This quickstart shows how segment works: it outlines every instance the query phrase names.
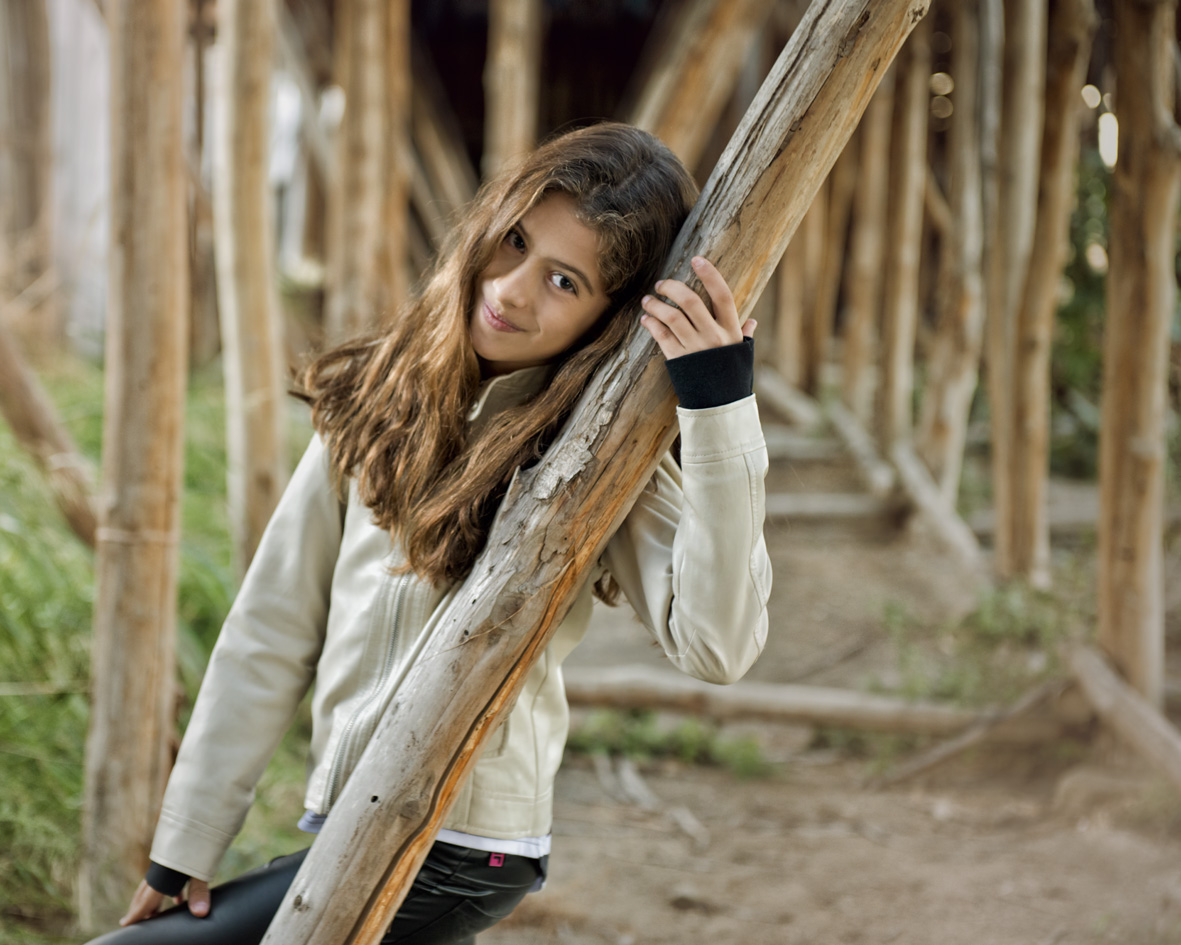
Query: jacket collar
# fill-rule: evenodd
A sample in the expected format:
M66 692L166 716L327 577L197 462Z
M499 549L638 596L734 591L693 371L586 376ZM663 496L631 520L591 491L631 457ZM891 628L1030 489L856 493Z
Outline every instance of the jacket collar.
M552 365L541 365L534 367L520 369L511 373L494 377L482 383L476 400L468 412L467 417L469 423L479 420L485 421L503 410L519 405L542 389L552 373Z

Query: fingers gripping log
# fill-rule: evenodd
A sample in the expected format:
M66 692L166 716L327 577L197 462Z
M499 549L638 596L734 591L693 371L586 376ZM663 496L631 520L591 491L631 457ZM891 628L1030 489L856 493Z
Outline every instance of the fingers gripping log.
M450 594L444 614L383 717L269 929L263 945L377 943L402 901L484 739L508 709L608 540L622 521L674 436L675 402L664 366L646 332L635 332L627 348L594 378L558 439L538 465L516 477L501 506L484 551L469 577ZM710 258L727 278L744 319L897 50L926 10L929 0L814 0L721 158L671 253L663 275L698 286L688 261L697 253Z

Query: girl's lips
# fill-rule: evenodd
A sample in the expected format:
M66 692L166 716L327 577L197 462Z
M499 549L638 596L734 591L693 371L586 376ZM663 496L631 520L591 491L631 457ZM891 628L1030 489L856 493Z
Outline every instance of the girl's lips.
M485 301L482 305L482 311L485 321L495 330L505 332L517 332L521 330L516 326L499 316Z

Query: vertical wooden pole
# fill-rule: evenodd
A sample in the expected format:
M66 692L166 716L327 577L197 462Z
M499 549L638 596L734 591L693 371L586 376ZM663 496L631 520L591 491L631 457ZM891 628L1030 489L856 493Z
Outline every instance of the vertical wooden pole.
M336 172L328 197L328 231L325 316L325 334L330 339L339 339L358 332L372 322L385 163L385 102L386 80L384 62L385 31L384 0L338 0L335 52L337 79L346 96L345 113L337 133Z
M1042 135L1045 62L1047 0L1004 0L1003 96L999 158L999 217L989 253L992 258L987 276L995 285L989 293L988 329L988 389L991 429L993 501L997 525L994 544L994 568L1003 579L1014 576L1013 533L1017 524L1012 496L1014 477L1012 446L1016 421L1013 398L1016 321L1032 250L1037 206L1039 154Z
M111 226L102 494L99 503L90 731L87 742L83 823L83 856L79 886L82 923L88 928L110 925L121 913L127 893L142 876L169 764L167 747L172 734L175 699L175 603L186 352L187 268L182 119L184 6L169 0L113 0L107 7L110 41L112 118L111 139Z
M394 313L407 300L412 280L409 240L409 213L411 173L414 162L410 137L411 119L411 32L409 0L388 0L386 7L386 44L385 65L386 85L385 114L386 122L385 171L376 302L379 315Z
M49 30L46 0L5 0L0 3L0 294L18 295L44 275L51 267L51 186L53 162ZM43 344L57 342L59 330L51 292L47 300L33 307L15 326L23 336Z
M492 176L508 161L527 152L534 146L537 133L540 73L542 0L490 0L488 7L488 52L484 75L485 111L484 151L481 171L486 179Z
M915 27L895 63L896 80L890 156L889 207L884 264L882 380L878 403L878 432L883 446L887 448L895 441L909 438L912 430L912 401L914 381L914 351L919 303L919 271L923 232L923 211L927 169L927 133L930 92L928 86L931 71L930 30L929 19Z
M928 379L920 410L920 453L946 501L956 504L969 409L977 382L983 327L982 266L982 215L979 122L979 12L975 5L963 4L954 8L952 77L955 85L953 114L949 140L950 181L949 202L956 221L944 258L939 316L931 352Z
M1180 136L1174 120L1173 50L1175 42L1177 0L1115 4L1115 69L1118 86L1119 152L1112 179L1100 449L1100 499L1098 583L1098 628L1100 644L1132 686L1154 705L1161 705L1163 682L1162 518L1165 454L1164 421L1169 331L1176 305L1175 244L1178 189L1181 183Z
M890 130L893 103L893 74L891 70L880 84L863 118L860 140L860 160L853 209L850 257L846 271L847 313L844 334L842 388L842 400L863 424L868 425L873 404L875 350L878 340L878 319L881 301L880 293L889 177Z
M810 350L804 361L805 371L801 384L804 391L816 398L820 393L822 372L827 359L835 321L845 263L845 251L849 219L858 171L859 135L855 132L837 159L826 180L827 203L821 261L818 271L812 329L807 334Z
M1097 22L1093 0L1058 0L1051 6L1045 90L1045 109L1036 222L1026 281L1016 320L1016 350L1013 364L1012 539L1012 574L1040 588L1050 585L1049 534L1045 503L1048 457L1050 359L1053 327L1062 273L1069 247L1069 223L1074 200L1074 174L1078 156L1080 96Z
M272 203L268 176L270 83L276 26L272 0L221 0L218 12L223 65L217 105L213 181L215 246L226 399L229 518L238 573L245 571L287 480L283 406L285 395L282 334L274 268Z

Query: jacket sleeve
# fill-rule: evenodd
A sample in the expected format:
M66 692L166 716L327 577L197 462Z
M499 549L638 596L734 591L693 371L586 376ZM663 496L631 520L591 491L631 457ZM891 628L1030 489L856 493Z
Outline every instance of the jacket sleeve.
M316 435L298 466L267 527L213 651L167 787L150 857L153 862L203 880L211 880L223 855L240 828L254 796L255 786L312 680L323 641L333 574L342 536L342 507L330 480L326 450Z
M681 469L667 456L606 549L603 561L646 626L674 664L685 673L710 682L731 683L742 677L756 660L765 643L768 628L767 601L771 586L771 566L762 532L765 506L764 481L768 459L753 395L723 406L697 410L678 408L681 436Z

